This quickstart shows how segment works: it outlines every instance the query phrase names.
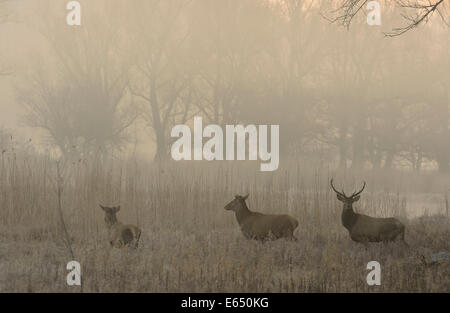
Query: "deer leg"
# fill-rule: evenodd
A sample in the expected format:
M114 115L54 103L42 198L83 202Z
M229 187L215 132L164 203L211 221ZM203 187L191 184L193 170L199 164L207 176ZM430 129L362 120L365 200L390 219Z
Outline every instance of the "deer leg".
M141 234L141 232L138 232L137 237L136 235L135 244L134 246L137 250L139 241Z
M122 262L126 262L124 263L128 264L128 256L129 252L128 247L129 249L128 245L122 245L121 250L122 251L121 256Z
M405 238L405 230L404 228L400 230L398 234L394 237L394 241L398 241L397 240L402 242L406 247L408 247L410 246L406 243Z
M109 263L111 251L113 250L113 247L112 242L110 242L111 244L108 246L106 246L106 255L104 259L104 268L107 268L108 263Z
M403 229L401 235L402 242L408 247L409 247L409 246L405 240L405 229Z
M367 240L363 240L365 241L361 241L361 242L364 246L365 251L368 251L368 245L369 247L368 242Z
M289 230L289 233L287 237L288 240L293 241L297 241L299 240L295 237L294 232L292 229L290 232Z
M404 245L408 248L410 248L409 244L405 241L404 230L401 235L401 240Z

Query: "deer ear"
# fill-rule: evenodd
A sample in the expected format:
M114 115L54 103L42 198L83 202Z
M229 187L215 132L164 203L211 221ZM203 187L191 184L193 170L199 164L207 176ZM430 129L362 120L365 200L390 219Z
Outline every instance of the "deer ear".
M114 212L118 212L120 210L120 206L118 206L114 208Z
M343 202L344 200L345 202L345 199L342 195L338 194L337 195L337 199Z
M245 201L249 196L249 194L248 194L242 198L244 199Z
M352 200L352 202L357 202L360 198L359 194L358 196L354 197Z
M106 208L100 204L99 203L99 207L103 210L106 211Z

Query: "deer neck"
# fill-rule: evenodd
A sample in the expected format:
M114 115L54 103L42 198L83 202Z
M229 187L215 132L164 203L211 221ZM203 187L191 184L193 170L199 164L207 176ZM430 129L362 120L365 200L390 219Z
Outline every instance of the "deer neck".
M345 204L341 217L342 223L345 228L349 230L354 226L357 220L358 216L358 214L357 214L353 211L352 204L350 204L350 205L346 207Z
M249 216L251 215L251 211L248 208L246 204L247 203L243 203L243 204L239 210L235 211L236 218L239 224L241 225L244 220Z
M105 222L106 226L108 230L115 226L116 224L117 226L120 222L116 219L118 218L113 218L115 219L106 219Z

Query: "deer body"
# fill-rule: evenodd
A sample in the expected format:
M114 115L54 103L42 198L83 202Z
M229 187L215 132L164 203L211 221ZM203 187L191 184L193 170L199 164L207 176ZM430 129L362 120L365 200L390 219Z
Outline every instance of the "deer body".
M359 194L364 190L365 184L361 190L352 194L351 196L346 196L344 192L340 192L335 189L333 185L333 180L331 180L331 187L336 192L338 200L343 201L343 209L341 217L342 224L348 231L350 236L353 241L362 243L375 242L387 242L399 240L404 241L405 226L400 221L395 218L376 218L361 214L355 213L353 209L353 203L359 200L360 198Z
M262 240L266 240L284 238L295 240L294 231L298 226L298 221L294 218L288 215L280 215L264 214L250 211L245 202L248 196L248 195L244 197L238 196L225 207L226 210L233 210L235 214L238 223L244 236L249 239Z
M361 214L358 214L353 211L349 212L345 210L342 213L342 224L347 229L352 240L358 242L383 242L395 240L398 236L400 239L404 239L404 225L395 218L376 218Z
M130 247L137 248L141 233L140 228L134 225L128 224L123 224L117 219L116 214L120 209L120 206L116 207L106 207L99 205L105 212L105 221L108 232L109 242L112 247L120 248L125 247Z

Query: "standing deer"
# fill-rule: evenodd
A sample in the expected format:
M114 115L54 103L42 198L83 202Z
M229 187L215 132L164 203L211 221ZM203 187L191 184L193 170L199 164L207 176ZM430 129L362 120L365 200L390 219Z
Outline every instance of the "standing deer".
M406 244L404 240L405 230L405 226L400 221L395 218L376 218L361 214L355 213L352 206L354 202L358 201L360 199L360 195L364 189L366 184L365 181L361 190L352 194L351 196L346 196L343 190L342 192L337 191L333 184L333 178L330 182L332 188L337 195L337 199L343 203L343 209L341 217L342 224L349 232L350 236L353 241L365 244L369 242L387 242L401 240Z
M268 215L250 211L247 206L246 201L249 195L243 197L237 194L234 199L223 208L234 211L237 221L241 228L242 232L246 238L258 240L275 240L281 238L286 238L292 240L298 240L293 234L298 225L298 221L293 217L286 215Z
M101 209L105 212L105 221L109 234L109 241L112 247L120 248L125 247L129 247L137 248L141 233L141 230L137 226L133 225L125 225L118 221L116 214L120 209L120 206L114 207L107 207L100 205Z

